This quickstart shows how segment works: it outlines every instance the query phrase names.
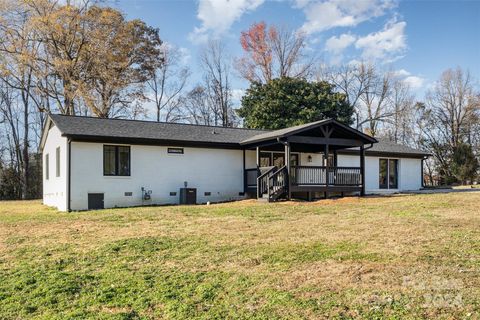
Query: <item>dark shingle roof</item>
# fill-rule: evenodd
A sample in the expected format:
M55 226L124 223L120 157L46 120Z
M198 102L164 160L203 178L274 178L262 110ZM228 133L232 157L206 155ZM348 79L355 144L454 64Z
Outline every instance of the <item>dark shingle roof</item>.
M388 154L402 156L400 155L407 156L418 157L422 157L430 155L429 153L424 151L407 146L395 143L385 139L377 138L378 143L373 144L373 146L366 151L366 155L375 155ZM349 148L344 150L340 150L339 153L349 153L353 152L357 153L359 148Z
M394 153L405 154L428 155L430 155L428 153L421 150L420 150L403 145L392 142L385 139L378 139L379 141L378 143L374 144L372 148L368 151L373 152Z
M238 128L231 128L197 125L167 123L147 121L112 119L107 119L91 117L70 116L60 115L51 115L51 118L63 135L75 137L103 138L107 137L112 138L141 139L147 140L162 141L196 142L203 143L234 144L238 145L242 141L258 134L264 133L264 130L257 130Z
M268 140L277 138L281 138L292 135L296 133L302 132L324 124L328 124L333 123L333 124L342 128L350 132L364 141L370 143L375 143L376 139L364 134L361 132L332 119L326 119L318 121L299 125L277 130L271 131L266 132L252 137L241 142L245 145L256 142Z
M307 127L312 124L302 125L274 131L237 128L232 128L198 125L167 123L148 121L113 119L109 119L90 117L58 115L49 115L52 120L64 136L83 139L111 139L122 140L162 142L196 143L206 145L220 145L240 147L240 143L281 135ZM381 140L368 150L366 154L381 153L417 156L418 157L428 155L428 153L402 145L396 144L385 140ZM351 152L356 150L352 148L343 151Z

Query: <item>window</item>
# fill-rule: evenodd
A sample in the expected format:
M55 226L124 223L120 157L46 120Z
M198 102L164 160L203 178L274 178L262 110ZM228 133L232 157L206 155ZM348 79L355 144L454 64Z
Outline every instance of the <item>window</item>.
M260 152L260 167L266 167L270 166L271 162L271 153Z
M46 154L45 157L45 177L47 181L49 178L49 154Z
M260 155L260 167L265 167L272 166L273 163L273 165L279 167L277 168L283 167L285 162L284 159L284 153L274 152L261 152ZM299 164L299 156L300 155L291 153L290 155L291 165L292 166L298 166Z
M398 189L398 159L379 159L379 189Z
M182 148L168 148L167 151L170 154L184 154L184 149Z
M104 176L130 176L130 146L122 146L104 145Z
M60 177L60 147L57 147L56 150L56 177Z

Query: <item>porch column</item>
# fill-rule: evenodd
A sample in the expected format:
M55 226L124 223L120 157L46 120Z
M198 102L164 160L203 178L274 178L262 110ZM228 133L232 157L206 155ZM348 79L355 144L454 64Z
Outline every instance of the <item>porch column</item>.
M256 147L256 161L257 175L257 179L256 194L258 199L260 196L259 192L260 188L258 178L260 175L260 148L258 147Z
M256 162L257 172L259 172L260 168L260 148L258 147L256 147Z
M289 201L291 198L291 183L290 179L291 175L291 159L290 144L291 143L287 142L285 144L285 152L284 156L285 160L285 164L287 169L287 182L288 192L287 197Z
M325 161L326 173L326 185L325 198L328 198L329 190L329 160L329 146L327 143L325 146L325 155L326 163Z
M360 160L361 178L361 196L365 196L365 151L364 146L363 144L360 148Z
M421 188L424 188L424 162L425 158L422 158L421 161Z
M246 165L246 152L244 148L243 151L243 177L244 175L243 184L243 188L244 196L247 192L247 182Z

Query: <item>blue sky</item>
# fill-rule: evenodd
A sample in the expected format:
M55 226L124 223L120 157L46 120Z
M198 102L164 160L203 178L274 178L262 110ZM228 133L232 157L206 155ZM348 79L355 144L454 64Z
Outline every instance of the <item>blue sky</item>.
M308 50L327 63L346 63L353 60L372 60L386 68L394 70L408 81L421 98L424 92L429 88L445 69L459 66L470 71L476 79L480 81L480 0L462 1L406 1L384 0L202 0L195 1L150 0L117 0L112 4L127 14L128 18L140 18L152 26L159 28L162 40L180 48L194 73L189 84L193 86L201 77L198 67L198 52L208 38L222 38L233 58L240 56L239 34L255 22L264 21L268 24L286 25L291 28L301 30L308 35ZM248 84L240 79L235 79L233 87L239 91L246 88Z

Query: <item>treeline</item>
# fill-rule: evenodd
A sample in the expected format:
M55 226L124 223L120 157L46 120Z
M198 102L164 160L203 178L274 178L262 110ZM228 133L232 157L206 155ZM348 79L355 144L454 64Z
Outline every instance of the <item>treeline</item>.
M41 197L41 160L38 151L42 129L48 112L72 115L88 115L100 117L116 117L211 125L274 128L333 116L372 135L430 151L434 156L425 163L430 183L468 183L476 179L480 149L480 97L478 89L468 72L459 68L445 71L421 100L414 96L408 81L398 72L380 67L374 63L358 62L340 66L323 65L308 49L306 36L291 29L258 23L241 33L240 40L243 52L232 56L220 40L212 40L203 46L198 63L202 72L201 82L192 84L192 72L181 49L161 40L158 30L139 20L127 20L123 13L95 1L75 2L74 6L51 0L0 0L0 199L25 199ZM232 87L233 77L245 79L251 86L243 95L241 107L236 102L243 92Z

